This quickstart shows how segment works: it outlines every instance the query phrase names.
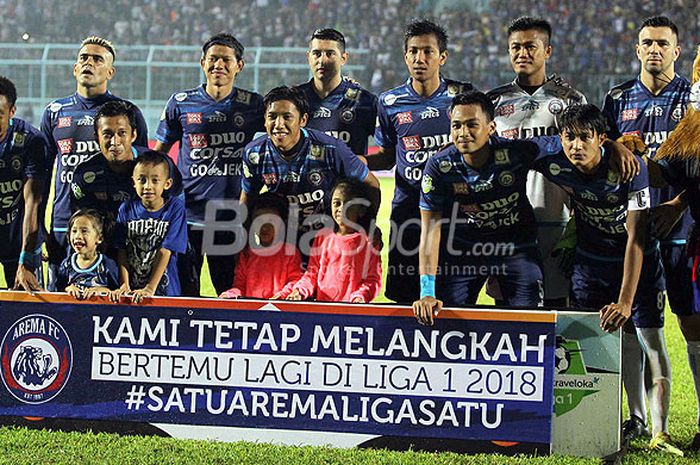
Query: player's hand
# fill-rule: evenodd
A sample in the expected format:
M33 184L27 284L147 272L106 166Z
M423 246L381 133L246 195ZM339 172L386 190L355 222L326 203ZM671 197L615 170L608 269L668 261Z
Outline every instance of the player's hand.
M651 229L652 234L658 239L662 239L666 238L673 228L682 217L686 209L680 202L669 201L661 204L656 207L651 209L650 213Z
M119 303L120 299L128 295L131 291L130 287L128 283L125 283L115 290L110 292L109 297L110 301L115 303Z
M301 294L298 289L294 289L286 298L286 300L291 300L298 301L303 300L303 296Z
M98 295L103 295L109 292L109 291L104 288L100 287L95 287L93 288L83 288L82 299L83 300L87 300Z
M622 327L631 315L631 305L616 303L611 303L606 305L600 309L600 316L601 322L600 326L604 331L613 332Z
M147 286L143 288L133 291L132 295L132 299L133 303L138 304L142 302L145 297L150 297L155 294L155 290Z
M363 297L359 296L352 299L351 303L366 303L365 299Z
M610 159L610 162L612 169L620 174L622 182L630 182L635 176L639 174L641 167L639 161L634 155L633 151L629 149L625 143L619 142L612 144L612 155ZM632 145L636 146L637 141L629 143Z
M434 318L442 309L443 302L431 296L426 296L414 302L412 306L413 307L414 315L420 324L428 325L432 326Z
M83 289L80 287L76 285L70 285L65 288L65 292L66 292L73 297L78 300L81 300L83 295Z
M23 265L19 265L16 273L15 282L13 288L18 290L21 289L30 293L34 293L36 291L43 291L43 289L39 283L37 278L33 271L27 268Z

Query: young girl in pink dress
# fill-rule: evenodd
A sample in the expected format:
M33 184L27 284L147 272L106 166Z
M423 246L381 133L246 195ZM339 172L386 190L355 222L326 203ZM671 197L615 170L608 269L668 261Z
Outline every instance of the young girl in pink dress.
M376 298L381 288L381 267L380 252L374 247L372 239L367 234L369 223L369 204L363 186L343 179L333 189L331 199L331 214L336 225L334 229L326 228L317 233L310 256L307 270L303 276L294 286L287 299L292 300L315 299L321 301L367 303Z

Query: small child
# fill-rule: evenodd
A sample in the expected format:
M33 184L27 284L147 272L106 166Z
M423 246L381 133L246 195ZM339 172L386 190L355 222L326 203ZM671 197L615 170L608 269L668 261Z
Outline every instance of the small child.
M301 255L295 246L279 240L279 231L284 229L288 214L287 201L276 194L267 192L260 195L255 204L252 222L251 231L255 232L255 237L251 237L250 245L239 255L232 288L221 294L219 298L230 298L249 297L269 299L285 299L291 291L292 287L302 276Z
M97 250L103 245L105 227L101 214L95 209L82 209L75 212L69 220L68 235L70 245L75 252L62 261L57 274L56 290L64 290L76 299L83 300L101 293L107 293L119 287L118 270L116 262Z
M185 253L187 241L186 216L184 203L180 198L167 195L168 189L172 186L173 180L166 156L158 152L149 150L140 155L136 161L132 176L136 193L139 198L126 201L120 206L115 233L115 244L118 249L119 274L121 285L111 296L113 301L117 302L122 295L131 293L134 303L139 303L145 297L156 295L173 296L180 296L180 286L176 264L177 253Z
M295 285L287 300L295 300L308 299L315 295L317 300L339 302L367 303L377 297L381 287L381 262L379 253L366 233L369 224L368 203L363 185L346 180L340 180L332 190L331 205L332 217L336 224L335 231L326 228L318 232L314 240L306 273Z

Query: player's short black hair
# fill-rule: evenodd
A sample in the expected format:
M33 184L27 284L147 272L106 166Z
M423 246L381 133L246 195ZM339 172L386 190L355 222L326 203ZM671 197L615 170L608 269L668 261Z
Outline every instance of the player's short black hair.
M208 49L215 45L221 45L233 49L237 60L241 60L243 58L244 50L244 46L231 34L220 32L210 37L202 46L202 57L206 56Z
M271 192L264 192L258 196L254 203L253 212L266 209L275 211L285 224L289 214L289 205L287 199L279 194Z
M492 101L485 93L476 91L471 91L464 93L460 93L453 98L450 109L450 113L457 105L478 105L487 116L489 121L493 121L495 114L495 107Z
M679 31L677 25L669 18L665 16L652 16L644 19L640 25L637 32L639 34L644 28L649 27L665 27L670 28L673 34L678 38L679 36Z
M407 51L407 47L409 39L419 36L428 35L434 35L437 40L440 53L447 51L448 36L444 28L436 23L429 20L417 20L411 22L406 26L404 34L404 51Z
M552 28L550 23L546 20L542 18L537 18L526 16L522 16L517 18L511 22L507 30L507 38L509 38L512 33L533 30L537 30L546 34L547 36L547 43L544 45L549 45L552 34Z
M337 42L341 53L344 53L346 48L346 43L345 38L343 34L337 30L333 28L321 28L316 30L311 34L310 42L315 39L322 40L329 40Z
M0 95L4 96L8 102L11 108L15 106L16 101L17 97L17 93L16 88L13 82L9 79L3 76L0 76Z
M294 87L284 86L280 86L272 89L264 96L263 103L265 112L273 102L284 100L288 100L294 104L300 113L301 117L309 113L308 103L300 90Z
M566 131L573 132L584 130L590 130L600 135L605 134L607 130L607 123L605 117L598 107L592 104L575 104L567 107L559 118L559 125L562 132Z
M116 54L114 46L110 41L101 37L97 36L89 36L82 41L80 48L81 49L87 45L97 45L103 48L109 52L112 56L114 62L116 58Z
M149 165L153 166L164 165L169 178L174 177L170 171L170 164L166 155L158 151L152 150L147 150L137 156L135 166L142 165Z
M117 100L107 102L100 107L95 115L93 122L93 125L96 137L99 141L99 135L98 126L100 118L108 117L123 116L127 118L132 129L132 131L136 131L137 127L136 114L133 105L129 102Z

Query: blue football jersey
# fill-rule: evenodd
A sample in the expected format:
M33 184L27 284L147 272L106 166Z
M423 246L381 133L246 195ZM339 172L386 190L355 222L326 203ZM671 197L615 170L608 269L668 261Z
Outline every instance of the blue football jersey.
M26 122L18 118L11 118L6 137L0 144L0 235L3 245L0 251L0 262L16 262L21 251L22 241L22 225L24 214L24 186L26 178L33 178L46 182L49 177L50 163L48 157L48 144L43 134Z
M378 119L374 138L379 146L396 150L395 189L392 205L392 218L399 222L420 217L418 206L421 180L426 161L450 142L450 127L449 110L453 97L459 93L475 90L471 84L443 79L435 93L426 99L415 92L410 79L404 84L381 94L378 100Z
M467 164L462 154L452 145L434 155L427 161L422 181L420 199L420 209L442 213L444 219L450 219L450 227L454 226L456 243L462 245L464 250L469 250L475 243L502 243L513 244L516 250L536 246L537 226L532 207L526 195L527 172L534 161L561 151L561 145L558 137L545 137L528 140L511 140L493 136L489 141L492 152L491 158L481 167L474 168Z
M180 141L180 147L177 164L183 178L188 223L201 225L204 221L206 204L209 199L239 199L242 170L241 157L245 146L252 141L256 132L264 132L264 114L261 95L234 87L233 91L226 97L218 102L210 96L203 86L173 94L166 105L155 138L166 145Z
M92 99L85 98L76 93L70 96L53 101L46 108L42 116L41 129L49 141L51 159L55 159L55 195L52 215L51 230L61 233L65 233L71 212L69 196L70 186L75 168L79 164L100 150L94 132L94 117L100 107L106 102L125 100L108 92L100 96ZM148 142L148 136L146 123L140 110L134 106L136 114L137 128L137 137L135 144L147 146Z
M298 206L302 220L315 213L323 213L330 204L331 189L339 178L348 178L363 183L369 174L369 169L343 142L314 129L301 129L302 139L299 151L292 159L285 159L267 136L260 137L246 147L243 158L244 166L243 190L247 193L258 193L265 185L268 191L283 195L288 199L290 206Z
M338 87L332 91L329 95L322 99L316 94L313 85L313 80L298 86L305 96L309 105L309 121L305 127L321 131L344 142L356 154L363 155L367 153L368 145L368 137L374 133L377 112L376 107L377 97L359 85L343 79Z
M74 285L85 288L104 287L114 290L119 287L118 266L116 262L103 254L99 253L96 261L89 267L84 269L79 267L77 260L77 254L73 253L62 262L58 271L58 276L56 284L58 291L63 292L70 285Z
M545 175L550 180L561 187L569 194L574 207L577 232L577 250L595 258L607 260L620 260L624 258L627 240L626 219L628 210L642 210L650 207L648 172L643 160L638 159L641 165L640 173L627 183L622 183L619 174L610 167L608 154L603 150L602 160L595 174L589 175L582 173L571 163L563 152L537 162L534 168ZM648 247L654 247L655 243L650 239Z
M131 289L135 290L145 287L149 282L157 252L160 248L164 248L172 252L165 272L156 290L156 295L179 296L181 292L177 268L177 254L185 252L187 244L187 232L186 215L183 201L177 197L171 197L166 200L165 204L160 210L153 212L146 210L139 198L134 199L123 203L119 210L115 232L115 243L118 248L126 250L127 255Z
M667 138L685 114L690 94L690 83L684 78L676 74L674 78L658 95L653 95L638 77L612 88L605 98L603 111L609 124L609 136L614 139L629 134L640 136L649 149L649 156L653 159L657 149ZM663 240L664 243L684 243L693 220L688 212L674 228L668 237ZM652 207L673 198L679 193L674 187L660 189L651 188Z

